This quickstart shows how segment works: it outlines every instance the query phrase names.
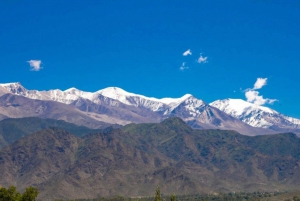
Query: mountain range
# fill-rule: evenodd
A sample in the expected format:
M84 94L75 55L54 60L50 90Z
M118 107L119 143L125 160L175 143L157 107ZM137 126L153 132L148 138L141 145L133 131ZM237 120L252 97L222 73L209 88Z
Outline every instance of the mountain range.
M201 130L192 128L179 118L173 117L158 123L130 124L118 129L109 128L82 136L82 133L76 136L62 129L54 128L47 128L21 138L0 150L0 184L4 186L15 185L21 190L30 185L37 187L40 191L39 200L94 198L98 197L119 195L130 196L150 196L155 192L155 188L159 185L164 194L196 194L203 193L252 191L278 191L298 189L300 182L300 149L300 139L292 133L256 136L245 136L234 131L211 129ZM2 128L11 128L11 125L17 125L19 132L25 133L29 130L42 125L58 125L70 129L70 124L25 118L25 119L1 121ZM78 130L78 126L74 125L74 131ZM31 122L35 125L27 127ZM18 132L8 131L12 133Z
M117 125L125 125L131 123L141 123L160 122L165 119L171 117L176 116L182 119L194 128L203 129L216 129L235 130L240 133L247 135L251 135L272 134L282 132L291 132L300 133L300 120L283 115L269 108L255 105L242 100L234 99L218 100L209 104L197 98L190 94L185 95L180 98L166 98L158 99L127 92L122 89L115 87L110 87L94 92L87 92L72 88L63 91L58 89L46 91L28 90L19 83L8 83L6 84L0 84L0 119L28 117L32 116L46 118L58 119L92 128L103 128L108 125L112 124Z

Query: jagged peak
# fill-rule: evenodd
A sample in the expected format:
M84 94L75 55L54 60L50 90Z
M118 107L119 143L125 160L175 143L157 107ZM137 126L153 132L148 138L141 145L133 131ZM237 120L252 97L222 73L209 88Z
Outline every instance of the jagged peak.
M13 82L9 83L0 83L0 86L7 88L11 87L9 88L13 87L15 88L18 87L23 87L24 88L21 84L20 82Z
M27 91L27 89L22 86L20 82L11 82L13 83L8 83L0 84L0 86L12 93L13 93L17 95L24 95Z

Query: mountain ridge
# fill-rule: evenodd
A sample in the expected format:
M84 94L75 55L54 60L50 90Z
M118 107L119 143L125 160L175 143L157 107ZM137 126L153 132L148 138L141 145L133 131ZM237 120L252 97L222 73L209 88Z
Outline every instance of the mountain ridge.
M215 107L224 112L250 125L255 127L270 128L274 130L280 131L287 130L293 130L299 133L300 131L300 120L298 119L286 116L276 111L266 107L253 104L240 99L226 99L222 100L218 100L209 104L214 107Z
M62 120L48 119L43 119L35 117L24 117L26 118L21 118L5 119L0 122L0 151L4 147L26 136L36 132L42 130L49 128L59 128L67 131L73 134L78 137L80 137L86 134L100 132L102 129L92 129L82 126L75 125Z
M123 125L133 122L135 123L158 122L169 117L178 116L195 128L203 129L212 128L235 130L243 134L249 135L270 134L278 132L291 131L298 128L288 127L284 127L276 125L267 127L254 125L250 122L242 120L240 117L224 111L213 104L208 104L202 100L197 98L190 94L187 94L179 98L164 98L158 99L128 92L118 87L110 87L93 92L87 92L79 90L73 87L63 91L58 89L46 91L28 90L19 83L0 84L3 89L13 94L34 100L53 101L75 107L90 117L96 119L109 123L115 123ZM299 120L293 118L285 121L291 121L296 122Z
M131 93L117 87L109 87L99 90L95 92L88 92L82 91L73 87L63 91L58 89L46 91L28 90L22 86L19 82L14 83L0 84L4 88L12 93L33 99L47 100L51 100L69 104L74 101L80 98L87 99L97 104L97 96L102 95L109 98L117 100L125 104L130 105L136 105L135 101L136 103L139 99L127 100L128 97L142 98L149 102L149 105L152 105L156 103L156 106L151 108L154 111L158 111L162 104L169 105L178 104L186 98L188 98L192 94L187 94L179 98L165 98L159 99L151 97L147 97L142 95ZM145 107L151 107L146 104L145 103Z
M0 169L4 172L0 176L0 183L4 186L15 185L21 190L30 185L38 187L41 193L39 199L66 199L95 198L101 196L112 196L116 195L133 196L151 196L158 185L164 193L189 194L242 191L266 191L296 189L300 186L299 149L300 139L291 133L250 137L242 135L234 131L224 130L196 130L191 128L177 116L157 123L130 124L118 129L106 129L101 132L87 135L79 138L61 129L47 129L34 133L16 141L0 151Z

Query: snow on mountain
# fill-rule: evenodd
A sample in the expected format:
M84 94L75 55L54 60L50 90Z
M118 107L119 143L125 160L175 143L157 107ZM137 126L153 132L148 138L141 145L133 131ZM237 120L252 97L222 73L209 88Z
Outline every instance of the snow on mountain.
M14 94L19 95L33 99L43 99L43 94L36 90L32 90L30 91L26 89L18 82L14 83L0 84L0 86L1 86L7 90Z
M7 90L7 89L0 85L0 96L1 96L5 94L9 93L11 92Z
M195 117L199 116L202 112L203 107L207 105L204 101L194 98L196 97L191 96L187 98L184 102L184 107L185 107L188 112L189 110L190 115L194 117Z
M201 100L196 98L190 94L187 94L179 98L154 98L128 92L118 87L110 87L94 92L87 92L79 90L75 88L71 88L64 91L58 89L46 91L28 90L23 87L20 83L10 83L6 84L0 84L0 86L11 93L32 99L45 100L50 100L74 106L83 112L88 116L98 118L99 115L106 115L107 120L101 119L107 123L111 118L115 118L120 121L133 122L148 122L159 121L171 116L178 116L187 122L192 126L196 128L217 128L235 130L243 134L251 135L271 133L269 130L258 128L254 128L210 105ZM239 108L238 114L243 114L243 109ZM269 122L263 122L264 125ZM252 123L253 119L249 121Z
M169 113L165 111L171 111L186 99L193 95L187 94L180 98L165 98L159 99L145 96L128 92L120 88L116 87L110 87L94 92L86 92L79 90L75 88L71 88L64 91L58 90L60 89L46 91L28 90L23 87L19 82L14 83L0 84L0 86L17 95L20 95L32 99L47 100L51 100L67 104L70 104L75 101L81 98L87 99L97 104L99 103L99 95L113 99L121 102L127 105L131 105L137 107L143 107L155 112L162 112L166 115Z
M163 118L174 115L182 118L189 122L196 118L201 123L216 124L218 118L221 117L218 113L210 108L212 106L224 112L232 117L234 117L254 127L265 128L271 128L275 130L286 129L300 129L300 120L290 117L285 116L269 108L257 105L238 99L232 99L218 100L208 105L203 101L194 97L190 94L187 94L179 98L154 98L128 92L118 87L110 87L94 92L87 92L79 90L75 88L71 88L64 91L58 89L46 91L28 90L21 85L19 82L14 83L0 84L0 92L4 94L7 90L11 93L32 99L45 100L50 100L66 104L71 104L80 105L78 101L83 104L82 100L87 100L98 105L102 105L103 101L111 107L117 107L122 103L131 107L135 107L141 110L144 115L149 114L145 111L153 112Z
M287 120L294 124L299 125L300 128L300 119L292 118L293 117L284 116L286 120Z
M169 110L176 107L177 106L186 99L192 95L188 94L187 94L180 98L165 98L159 99L151 97L147 97L142 95L131 93L123 90L123 89L116 87L109 87L104 89L103 89L96 92L94 93L100 94L106 97L117 100L123 103L128 105L132 105L138 107L142 106L155 112L164 111L165 111L167 107Z
M51 100L62 103L69 104L76 100L81 96L85 95L86 94L74 88L70 89L71 90L62 91L58 89L46 91L30 90L28 90L21 85L21 84L17 82L15 83L0 84L0 86L1 86L9 91L14 94L26 97L31 99L44 100Z
M259 106L245 101L240 99L226 99L224 100L218 100L209 104L214 107L215 107L224 112L243 121L244 122L254 127L269 128L273 126L289 128L298 128L300 125L300 120L282 115L276 111L264 106Z

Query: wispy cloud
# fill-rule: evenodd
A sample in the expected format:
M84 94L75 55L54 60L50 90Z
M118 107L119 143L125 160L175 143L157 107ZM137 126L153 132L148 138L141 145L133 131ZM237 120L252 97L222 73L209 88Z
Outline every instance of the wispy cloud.
M254 85L254 88L252 89L260 89L267 84L267 78L257 78L257 80Z
M41 64L42 63L41 60L30 60L26 62L30 63L29 64L31 68L30 70L35 71L40 71L42 69Z
M182 71L187 70L185 69L189 69L190 68L184 65L186 65L186 61L185 63L184 61L179 69Z
M258 94L260 93L256 90L260 89L267 84L267 78L257 78L257 81L255 83L253 88L251 89L246 89L245 92L245 96L247 100L247 102L249 102L253 103L257 105L272 104L276 101L279 101L276 99L263 98L263 96Z
M203 57L202 54L203 53L201 53L197 61L199 63L205 63L209 62L207 61L208 57Z
M183 54L183 56L193 55L192 54L192 53L190 49L186 50Z

